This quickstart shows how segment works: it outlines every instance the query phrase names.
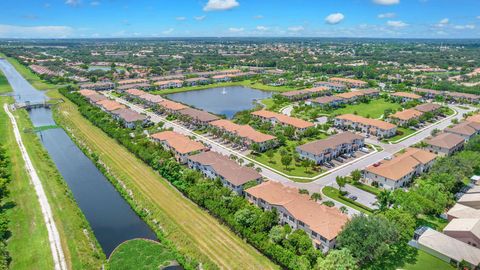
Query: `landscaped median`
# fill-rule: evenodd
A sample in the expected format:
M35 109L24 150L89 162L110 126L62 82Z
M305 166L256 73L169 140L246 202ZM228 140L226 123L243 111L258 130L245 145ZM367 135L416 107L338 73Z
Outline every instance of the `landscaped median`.
M322 193L326 196L339 202L359 211L365 214L373 214L373 210L363 205L340 194L340 191L337 189L329 186L325 186L322 190Z

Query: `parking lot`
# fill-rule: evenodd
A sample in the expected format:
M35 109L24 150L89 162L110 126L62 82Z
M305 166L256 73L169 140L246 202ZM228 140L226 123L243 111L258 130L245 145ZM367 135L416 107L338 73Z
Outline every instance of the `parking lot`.
M344 164L350 162L354 160L362 157L372 151L370 148L367 153L367 151L362 151L358 150L350 154L343 154L336 158L335 158L328 162L326 162L320 166L322 169L327 171ZM366 150L368 150L367 149L363 149Z

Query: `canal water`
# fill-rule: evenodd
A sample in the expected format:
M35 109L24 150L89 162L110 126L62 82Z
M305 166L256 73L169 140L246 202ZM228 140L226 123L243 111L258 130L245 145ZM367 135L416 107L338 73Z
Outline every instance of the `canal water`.
M268 98L272 96L272 92L259 90L241 86L234 86L230 87L221 87L195 91L190 91L171 94L167 95L168 98L186 104L217 114L225 114L230 120L233 116L237 112L254 108L254 101L257 100Z
M75 145L63 129L57 128L39 132L40 139L72 192L75 199L90 225L103 250L108 257L115 248L124 241L136 238L145 238L156 240L155 234L142 219L141 220L101 172L96 167L92 161ZM44 93L35 89L5 60L0 59L0 67L12 86L17 102L34 101L41 101L45 99ZM55 125L51 111L44 108L30 110L29 115L34 126Z

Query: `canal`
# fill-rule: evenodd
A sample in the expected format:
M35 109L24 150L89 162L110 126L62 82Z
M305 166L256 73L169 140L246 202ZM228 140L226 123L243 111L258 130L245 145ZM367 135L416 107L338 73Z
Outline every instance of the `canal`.
M71 190L75 199L90 225L107 258L115 248L124 241L136 238L144 238L156 240L155 234L142 219L141 220L101 172L96 167L92 161L75 145L63 129L57 128L42 131L38 133L44 146ZM13 88L16 102L32 101L42 101L47 98L43 92L37 90L16 71L8 61L0 58L0 67ZM34 127L49 125L55 125L51 111L44 108L30 110L29 114Z
M213 113L220 115L226 115L230 120L234 115L235 113L245 110L252 109L256 100L264 99L272 96L272 92L267 91L263 91L242 86L233 86L231 87L221 87L202 90L182 92L167 95L168 98Z

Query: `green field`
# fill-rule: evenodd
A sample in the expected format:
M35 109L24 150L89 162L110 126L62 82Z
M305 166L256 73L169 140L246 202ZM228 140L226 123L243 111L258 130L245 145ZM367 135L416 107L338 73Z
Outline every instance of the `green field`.
M356 114L364 117L368 117L376 119L380 118L384 113L385 109L390 109L397 110L401 108L401 105L398 103L393 103L388 101L384 99L375 99L367 103L361 103L353 105L348 105L344 108L340 108L332 111L331 113L332 115L349 114Z
M450 264L435 257L429 254L422 250L419 250L416 258L416 262L411 264L407 264L399 269L412 270L424 270L428 269L443 270L450 270L457 269L451 265Z
M157 173L134 155L84 118L79 112L74 104L67 100L55 109L56 118L61 126L66 127L71 130L77 141L84 144L95 153L97 153L99 158L109 169L116 179L120 180L133 195L135 201L133 207L149 210L148 220L156 220L159 224L153 228L157 233L162 234L175 245L180 252L201 262L204 269L213 268L212 263L223 269L279 269L277 266L212 216L187 199L165 180L160 177ZM52 94L58 97L58 91Z
M5 93L13 91L5 76L1 70L0 71L0 94L4 94Z
M160 269L171 264L171 263L175 261L175 255L162 245L160 243L149 240L141 239L133 239L125 242L118 246L111 255L109 259L109 270L127 270L132 269L141 270Z
M401 132L401 134L397 134L397 135L388 139L387 141L394 142L412 134L417 131L414 130L409 128L399 127L397 127L397 132Z
M281 92L290 91L295 89L284 86L271 86L249 80L243 80L245 81L229 82L225 82L194 86L185 87L168 89L162 90L153 91L153 93L158 94L164 95L169 94L190 91L201 90L220 87L239 86L244 86L260 90L269 91Z

